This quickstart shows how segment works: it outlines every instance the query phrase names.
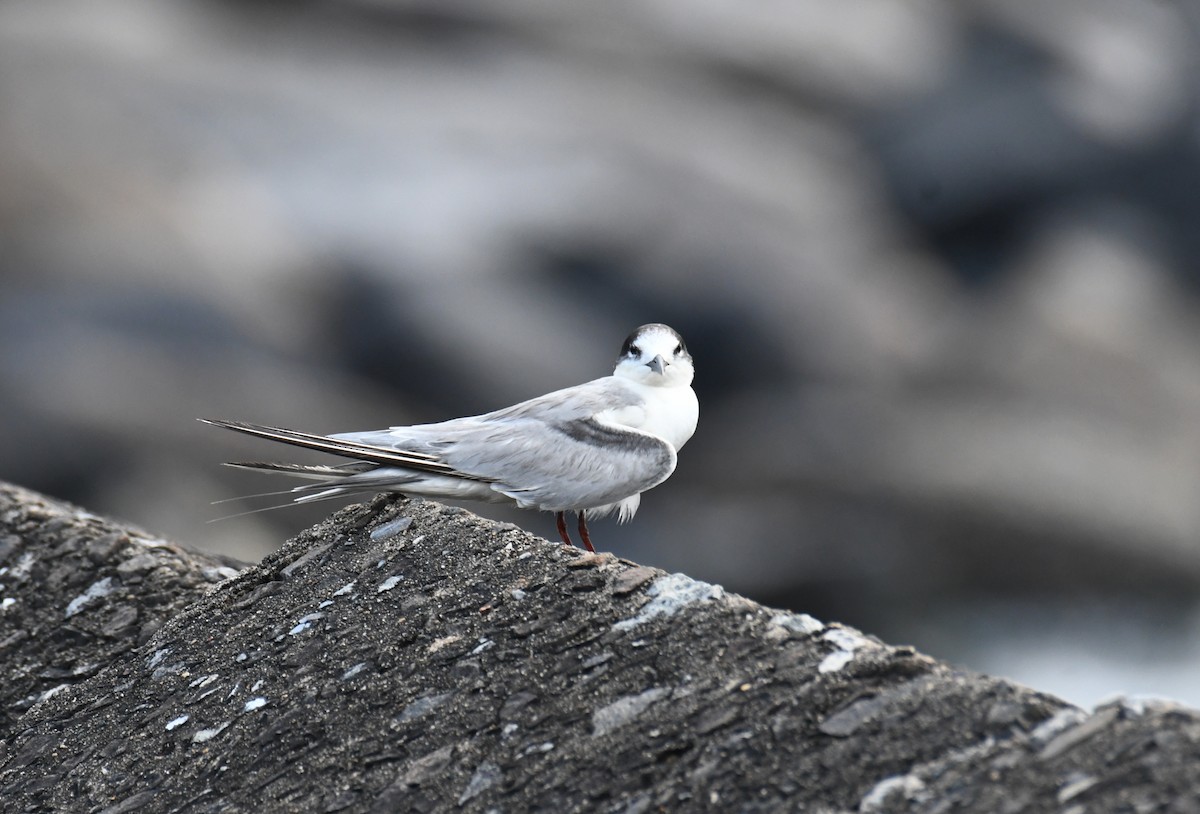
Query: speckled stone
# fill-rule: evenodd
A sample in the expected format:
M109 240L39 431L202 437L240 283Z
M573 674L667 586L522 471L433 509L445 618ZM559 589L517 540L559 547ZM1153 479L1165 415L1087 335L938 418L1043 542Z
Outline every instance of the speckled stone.
M0 682L0 739L12 733L21 715L43 698L90 677L144 643L167 620L202 596L215 584L236 574L245 564L203 554L162 541L138 529L94 516L79 508L0 481L0 661L5 679Z
M96 626L85 642L120 642L124 649L89 652L77 641L70 659L37 664L42 700L19 716L0 747L0 799L17 811L448 811L1041 811L1077 805L1088 811L1188 810L1200 785L1200 717L1170 705L1118 703L1092 714L1000 679L964 672L842 626L768 609L712 586L600 555L592 557L436 503L395 498L345 509L295 538L261 563L211 588L178 575L204 573L189 551L153 545L186 565L125 568L145 576L138 594L129 594L118 566L148 549L137 541L70 548L71 521L52 533L80 573L62 569L62 585L44 599L39 636L76 636L76 624ZM24 542L40 524L17 510L1 534L7 568L21 568ZM40 515L62 519L68 509L10 490L12 508L33 500ZM64 608L106 577L112 579L67 620ZM167 605L176 610L146 639L146 618ZM92 518L96 527L93 540L114 529Z

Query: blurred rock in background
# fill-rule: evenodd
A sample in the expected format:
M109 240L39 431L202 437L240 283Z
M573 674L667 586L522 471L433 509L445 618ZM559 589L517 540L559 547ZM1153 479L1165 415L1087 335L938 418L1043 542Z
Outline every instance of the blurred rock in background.
M0 19L0 476L211 550L255 559L334 506L290 509L207 523L257 504L209 502L286 484L219 468L219 461L292 455L194 422L200 416L235 418L327 433L473 414L608 373L621 340L638 323L664 320L683 332L697 361L702 423L671 481L647 496L633 525L596 524L595 538L618 553L867 630L1088 703L1113 692L1162 693L1200 704L1200 322L1198 318L1200 178L1196 13L1190 5L1091 0L762 4L367 1L274 3L8 0ZM552 536L551 517L480 510Z

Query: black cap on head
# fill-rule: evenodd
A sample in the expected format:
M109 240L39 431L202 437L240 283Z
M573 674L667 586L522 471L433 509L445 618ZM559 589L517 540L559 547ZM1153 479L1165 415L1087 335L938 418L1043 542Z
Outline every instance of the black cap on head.
M661 323L650 323L641 326L636 329L627 337L622 346L620 356L631 355L634 347L640 338L651 333L661 332L666 333L674 337L686 354L686 347L680 334L668 325Z

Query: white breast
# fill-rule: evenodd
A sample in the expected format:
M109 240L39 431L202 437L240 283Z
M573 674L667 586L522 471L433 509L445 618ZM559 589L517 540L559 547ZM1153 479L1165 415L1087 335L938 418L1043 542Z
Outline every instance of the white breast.
M696 429L698 418L698 402L694 392L690 387L656 387L628 381L629 386L643 398L641 404L603 412L597 415L597 419L603 423L632 428L661 437L678 450L690 439Z

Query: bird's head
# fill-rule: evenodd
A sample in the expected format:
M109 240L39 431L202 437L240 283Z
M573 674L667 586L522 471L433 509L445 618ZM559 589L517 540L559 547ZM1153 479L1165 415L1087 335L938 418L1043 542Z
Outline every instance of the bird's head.
M694 376L693 361L681 337L675 330L664 324L655 323L640 326L625 340L616 364L614 375L634 380L643 384L658 386L689 386Z

